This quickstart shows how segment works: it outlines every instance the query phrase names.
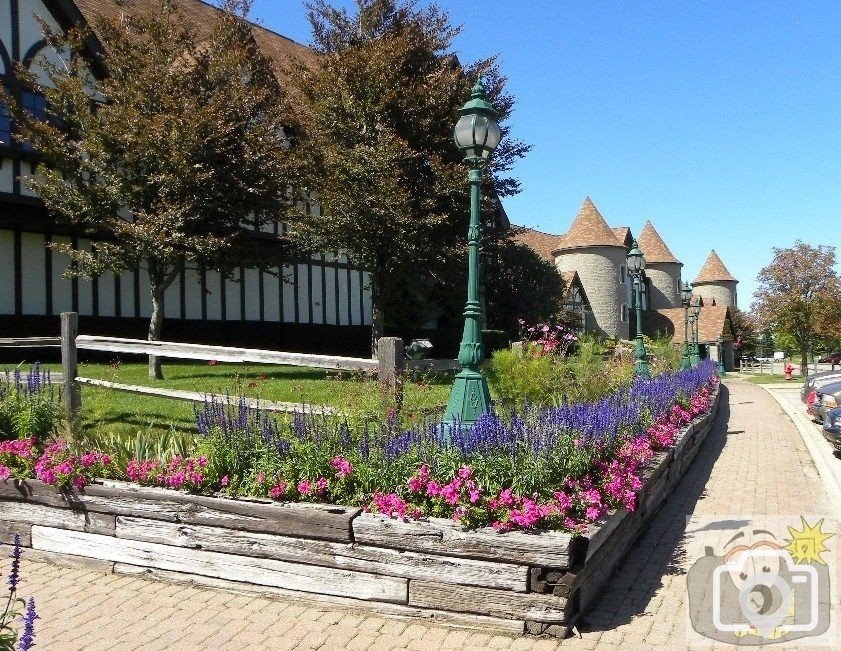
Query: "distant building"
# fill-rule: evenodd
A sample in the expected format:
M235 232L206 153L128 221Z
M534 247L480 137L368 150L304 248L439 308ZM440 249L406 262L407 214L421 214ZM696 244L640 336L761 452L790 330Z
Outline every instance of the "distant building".
M607 337L626 339L635 336L634 305L631 279L628 274L626 257L635 238L629 227L610 227L593 202L587 196L566 234L556 235L525 228L515 238L553 263L563 277L569 299L564 308L574 305L584 316L584 329ZM647 220L636 240L645 257L646 267L642 281L642 304L645 311L644 326L646 334L673 336L675 343L683 344L684 312L681 293L683 264L672 252L651 222ZM702 356L718 356L717 343L719 337L732 342L732 311L736 305L736 286L738 282L729 272L717 254L713 250L694 281L694 301L702 297L704 306L699 320L699 341L702 346ZM732 347L728 343L723 350L728 367L732 367Z

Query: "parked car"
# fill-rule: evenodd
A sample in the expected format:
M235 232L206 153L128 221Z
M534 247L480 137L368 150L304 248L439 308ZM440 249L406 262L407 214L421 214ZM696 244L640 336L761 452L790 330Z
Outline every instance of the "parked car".
M810 393L820 387L835 382L841 381L841 370L825 371L806 376L801 391L801 399L805 404Z
M836 383L827 384L816 389L816 396L814 402L807 406L807 410L817 422L821 423L825 422L826 416L829 411L838 407L841 402L841 382L834 382Z
M825 355L818 360L819 363L826 363L834 365L841 364L841 352L836 352Z
M823 435L833 446L837 454L841 451L841 406L828 411L825 418L823 426Z

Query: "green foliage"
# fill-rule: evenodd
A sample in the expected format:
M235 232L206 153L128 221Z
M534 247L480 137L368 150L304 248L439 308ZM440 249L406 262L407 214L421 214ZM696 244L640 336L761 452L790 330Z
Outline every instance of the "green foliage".
M560 315L564 289L562 279L554 265L542 258L531 248L509 239L489 244L488 266L486 270L485 291L488 319L493 326L505 331L512 337L518 336L520 320L533 323L554 321Z
M298 134L294 156L305 203L314 191L328 217L304 212L297 217L298 231L320 250L344 249L355 262L370 271L373 306L373 339L381 335L386 319L383 309L397 300L420 304L400 311L406 315L417 314L430 297L426 292L405 291L407 274L452 286L464 265L461 256L469 212L466 170L451 136L458 110L468 98L471 85L480 74L504 122L514 103L493 60L465 66L453 51L453 40L460 30L450 24L447 13L432 3L421 9L410 0L359 0L353 10L335 8L325 0L315 0L307 5L315 49L323 55L294 73L293 113ZM529 149L509 136L508 127L502 126L503 139L489 167L488 198L483 206L484 222L492 222L498 209L490 194L503 196L519 192L518 183L504 174Z
M175 456L188 457L196 446L193 436L176 431L171 425L169 431L157 429L154 420L143 430L132 433L110 431L106 432L85 431L79 442L73 444L73 451L78 454L91 449L108 451L116 468L124 474L127 465L132 459L143 460L155 460L167 462Z
M598 400L605 395L631 383L634 377L632 363L624 357L618 360L606 358L604 341L592 335L581 335L572 354L567 356L542 354L538 345L527 343L522 350L498 351L494 356L489 374L489 381L499 403L517 408L530 404L542 406Z
M561 384L558 363L550 356L509 349L497 351L494 356L488 376L489 382L494 391L498 402L506 406L521 407L525 404L547 405L552 403L553 396L559 395Z
M650 339L646 337L645 342L646 350L649 356L649 363L652 374L656 375L668 371L674 371L680 369L681 357L682 352L679 347L674 344L672 337L659 337L654 339Z
M56 432L63 421L63 413L59 400L59 393L51 384L39 390L30 390L27 385L12 378L11 374L6 374L5 379L0 379L0 440L8 440L29 437L34 437L38 442L42 442Z

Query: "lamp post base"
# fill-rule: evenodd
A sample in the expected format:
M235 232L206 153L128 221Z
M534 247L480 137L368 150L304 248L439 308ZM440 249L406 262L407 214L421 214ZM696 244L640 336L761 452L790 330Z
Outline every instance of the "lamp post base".
M448 425L454 425L458 423L469 426L475 423L481 415L488 413L491 409L491 399L486 377L480 372L466 368L464 368L456 375L446 411L444 417L444 423Z

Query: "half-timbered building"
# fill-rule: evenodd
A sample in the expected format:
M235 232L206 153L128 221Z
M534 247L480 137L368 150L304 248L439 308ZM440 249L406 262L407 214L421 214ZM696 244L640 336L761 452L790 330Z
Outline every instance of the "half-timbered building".
M371 302L367 273L341 254L326 253L291 261L270 273L243 267L228 281L214 271L186 270L166 291L164 337L216 343L258 345L292 350L364 353L370 346ZM71 243L76 249L90 249L90 241L54 220L22 179L33 172L38 154L14 139L10 117L0 104L0 333L4 336L55 335L60 311L78 311L83 331L117 335L144 336L152 310L148 282L145 272L107 273L93 279L68 279L63 276L69 260L48 247L51 242ZM38 74L39 57L56 57L42 37L39 17L55 29L86 22L97 12L114 17L121 9L116 0L0 0L0 80L33 113L47 114L44 98L36 88L24 88L14 80L13 64L18 61ZM277 66L279 82L286 59L313 55L307 48L260 26L253 25L254 41ZM181 4L186 17L199 25L211 22L215 8L199 0L186 0ZM255 237L270 238L283 234L283 223L255 232ZM43 74L38 75L42 83L49 83Z

